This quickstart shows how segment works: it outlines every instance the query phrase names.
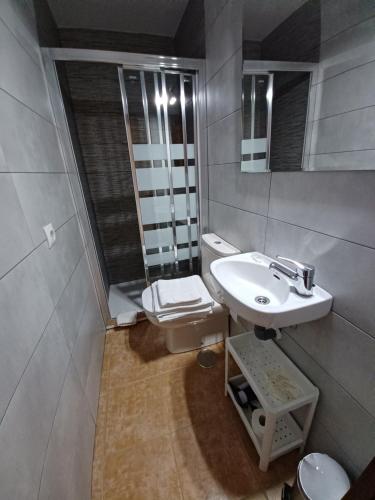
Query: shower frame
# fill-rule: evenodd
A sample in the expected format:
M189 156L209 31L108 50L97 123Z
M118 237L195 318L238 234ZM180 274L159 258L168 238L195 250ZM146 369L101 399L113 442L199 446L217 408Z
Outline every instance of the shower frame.
M90 269L104 322L110 326L111 318L108 303L108 297L105 288L86 204L82 208L80 199L85 200L79 174L77 162L70 133L56 66L56 62L77 62L106 63L142 71L180 71L184 70L193 71L195 122L195 142L197 185L198 239L198 255L200 255L200 227L198 222L202 220L201 207L201 171L200 166L205 164L204 153L206 149L206 134L203 125L205 121L206 97L204 92L205 72L205 60L156 55L85 49L59 48L41 48L46 80L58 135L59 145L63 158L75 207L81 234L85 245Z

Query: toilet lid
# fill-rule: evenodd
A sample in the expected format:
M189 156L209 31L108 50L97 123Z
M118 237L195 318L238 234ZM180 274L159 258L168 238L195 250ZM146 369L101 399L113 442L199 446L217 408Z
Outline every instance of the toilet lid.
M320 500L324 498L326 500L341 500L350 487L350 482L346 473L342 467L328 455L319 453L313 453L304 457L300 462L298 468L298 482L303 494L310 500Z

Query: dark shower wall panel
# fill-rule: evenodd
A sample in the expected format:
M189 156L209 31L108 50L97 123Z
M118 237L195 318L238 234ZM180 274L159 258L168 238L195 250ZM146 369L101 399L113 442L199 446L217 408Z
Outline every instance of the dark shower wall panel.
M94 209L95 221L100 238L110 284L125 282L144 278L144 269L132 179L117 70L115 66L103 64L81 63L66 63L67 76L69 84L73 109L91 201Z
M300 171L302 166L302 161L309 91L310 75L305 73L287 73L282 72L274 74L274 96L272 110L271 148L270 157L270 167L272 171Z

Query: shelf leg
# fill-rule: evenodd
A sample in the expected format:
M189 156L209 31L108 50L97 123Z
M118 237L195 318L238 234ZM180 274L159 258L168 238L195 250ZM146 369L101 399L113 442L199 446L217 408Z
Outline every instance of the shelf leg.
M228 374L229 356L227 345L225 345L225 380L224 395L227 396L227 392Z
M308 435L310 430L317 403L317 399L309 404L309 408L306 416L302 431L303 443L300 448L300 451L301 455L303 454Z
M259 469L265 473L268 469L272 447L273 439L276 426L276 417L271 414L266 414L265 430L264 431L261 450L260 454Z

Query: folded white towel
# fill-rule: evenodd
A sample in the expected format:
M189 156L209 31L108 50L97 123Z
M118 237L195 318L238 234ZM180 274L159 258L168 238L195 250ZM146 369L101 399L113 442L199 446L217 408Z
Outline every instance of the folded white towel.
M160 322L168 321L182 317L195 318L199 319L204 317L211 313L214 302L207 290L200 277L198 275L196 281L200 290L201 299L198 303L187 305L182 305L169 308L161 308L159 301L159 297L157 291L158 284L156 283L152 284L151 288L153 303L153 309L155 314Z
M131 325L136 324L137 320L137 311L133 310L133 311L124 312L119 314L116 319L117 321L117 325L120 326Z
M201 278L196 275L184 278L165 280L157 280L157 290L160 307L165 308L174 307L178 305L184 305L198 303L201 298L201 288L200 284Z

